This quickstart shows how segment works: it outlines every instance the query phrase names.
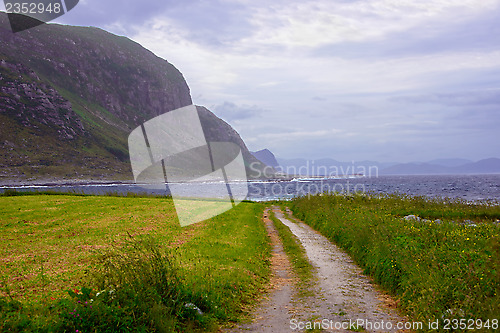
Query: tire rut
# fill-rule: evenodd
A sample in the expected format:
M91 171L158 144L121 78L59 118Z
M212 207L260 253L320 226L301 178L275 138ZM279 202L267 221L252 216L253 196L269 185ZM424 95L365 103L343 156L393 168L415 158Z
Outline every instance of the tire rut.
M264 333L281 332L289 332L283 329L288 327L292 316L294 306L292 302L295 280L290 262L283 248L278 232L269 218L269 207L264 211L263 220L267 230L272 248L271 259L271 275L268 292L263 301L255 310L252 316L252 323L244 324L235 329L224 331L229 333L246 332L260 332Z
M308 259L315 269L316 280L310 297L297 297L295 290L296 278L289 260L285 252L277 231L269 217L269 207L264 211L263 220L269 235L272 247L271 268L272 273L268 292L264 300L253 313L251 322L234 329L223 331L228 333L247 332L306 332L309 327L322 328L317 332L351 332L355 331L370 332L408 332L396 329L397 323L403 323L407 320L396 313L396 303L388 296L379 291L354 263L348 255L315 230L293 217L291 212L287 210L288 219L278 207L272 207L274 214L300 241L306 252Z

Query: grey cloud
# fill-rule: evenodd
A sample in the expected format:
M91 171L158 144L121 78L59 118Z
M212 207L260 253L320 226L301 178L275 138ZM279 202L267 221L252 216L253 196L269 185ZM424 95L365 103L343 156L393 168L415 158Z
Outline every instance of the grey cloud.
M498 106L488 106L476 107L473 109L467 107L453 115L449 115L445 123L449 127L462 131L465 133L472 133L475 131L489 131L496 134L498 143L498 136L500 124L500 118L498 117L499 111Z
M241 4L217 1L212 1L208 2L194 2L187 6L180 6L172 8L167 11L168 15L181 27L188 33L188 39L204 45L223 46L252 33L253 28L248 19L249 16L248 9Z
M215 114L219 116L228 121L242 120L245 119L252 118L261 114L265 111L265 110L258 107L254 105L252 106L247 105L239 106L234 103L226 101L222 104L214 106L212 108Z
M493 90L469 91L450 93L441 93L422 95L415 96L397 97L393 99L395 101L413 103L422 103L437 104L449 106L473 106L496 105L500 105L500 89L495 89Z
M500 30L500 8L481 15L467 21L436 21L424 26L419 26L406 31L389 34L382 39L370 41L356 42L346 42L322 46L312 51L312 56L333 56L351 58L376 58L410 56L456 51L485 51L498 50L500 46L499 42Z
M121 23L126 29L129 24L141 24L146 22L156 15L170 9L186 5L194 0L179 1L169 0L164 1L150 0L132 1L134 0L108 1L103 1L89 0L87 1L82 1L70 12L62 17L59 21L66 24L103 27L118 23Z
M126 31L134 26L142 25L160 15L166 17L175 24L176 28L181 29L188 39L203 45L222 46L252 33L252 26L247 19L249 15L241 5L218 1L200 1L192 0L176 1L170 0L166 1L148 0L134 1L130 0L116 1L102 1L90 0L80 4L74 11L59 20L59 22L75 25L89 25L101 27L119 25Z

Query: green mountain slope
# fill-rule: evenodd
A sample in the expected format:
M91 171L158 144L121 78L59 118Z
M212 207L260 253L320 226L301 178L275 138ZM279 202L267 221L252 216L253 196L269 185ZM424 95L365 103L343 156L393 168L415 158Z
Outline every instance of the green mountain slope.
M48 24L15 34L10 31L6 14L0 12L0 183L56 180L132 180L128 154L127 139L129 132L147 120L169 111L192 104L189 88L182 75L174 66L129 39L111 34L97 28L77 27ZM205 109L200 109L212 127L209 132L222 133L225 138L240 145L249 164L254 162L239 135L227 124Z

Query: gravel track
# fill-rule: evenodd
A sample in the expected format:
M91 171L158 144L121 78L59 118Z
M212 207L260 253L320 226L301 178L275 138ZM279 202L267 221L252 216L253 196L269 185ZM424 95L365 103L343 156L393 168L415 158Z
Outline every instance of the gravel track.
M363 275L361 270L348 255L311 227L293 218L289 210L286 216L278 207L273 207L274 214L300 241L306 252L307 257L315 269L316 280L310 297L298 297L294 291L295 278L292 267L285 253L277 232L269 218L269 208L264 213L264 222L268 231L273 249L271 262L272 274L268 293L265 299L256 309L252 317L252 322L225 332L304 332L316 322L316 328L321 327L323 332L350 332L354 331L371 332L401 332L396 328L396 324L407 321L396 313L396 302L376 288L369 278Z

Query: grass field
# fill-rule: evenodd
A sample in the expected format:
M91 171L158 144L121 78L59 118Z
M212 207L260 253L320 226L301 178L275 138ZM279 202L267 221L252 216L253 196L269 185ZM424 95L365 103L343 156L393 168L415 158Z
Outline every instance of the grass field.
M116 331L131 332L216 331L219 327L239 321L247 315L262 293L269 278L270 245L262 219L264 204L244 202L232 210L204 222L181 228L177 220L172 200L164 198L36 194L38 195L0 196L0 331L25 332L75 332ZM379 196L357 195L326 195L297 198L290 202L274 203L292 208L294 214L346 250L368 275L394 295L410 319L422 321L459 318L499 324L500 307L500 207L489 203L473 204L465 202L393 195ZM305 260L303 250L288 229L272 217L303 286L312 280L310 266ZM421 219L404 218L413 214Z
M347 251L360 266L381 285L395 296L412 319L422 321L451 318L488 321L500 319L500 228L497 221L500 217L500 206L486 203L475 204L459 201L393 195L379 196L357 195L353 196L325 195L298 198L289 203L296 217L301 219ZM427 220L404 219L409 215L414 215Z
M153 330L157 331L202 329L213 331L218 325L240 320L260 293L269 276L269 245L267 235L261 220L263 205L243 202L235 209L207 221L183 228L178 225L172 200L165 198L138 198L95 196L54 195L0 196L0 252L1 272L0 331L59 331L70 330L89 331L81 328L115 325L124 331ZM158 308L156 317L144 317L145 307ZM169 304L168 298L176 299L178 304ZM102 287L108 296L97 302L102 296ZM97 317L102 317L108 323L101 323ZM88 307L91 299L94 305L93 310ZM110 293L117 293L116 297L109 297ZM204 313L200 317L198 309Z

